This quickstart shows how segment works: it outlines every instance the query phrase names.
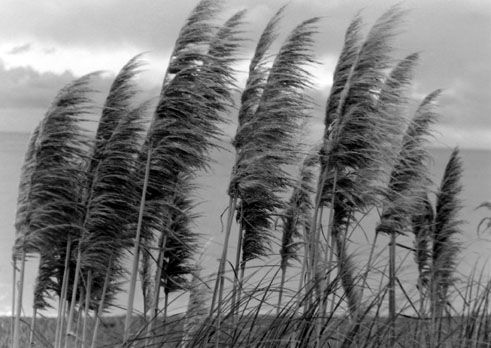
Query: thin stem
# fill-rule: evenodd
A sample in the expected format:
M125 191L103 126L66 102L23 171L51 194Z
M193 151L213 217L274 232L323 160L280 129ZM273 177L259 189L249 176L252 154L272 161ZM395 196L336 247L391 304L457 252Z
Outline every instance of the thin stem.
M318 214L318 218L316 230L316 246L316 257L314 275L314 280L316 288L318 291L317 297L318 296L320 302L319 315L316 321L316 340L315 347L320 347L321 335L322 334L323 318L325 316L327 305L325 293L328 293L323 289L327 289L327 283L325 288L323 285L324 281L323 280L324 277L321 278L318 271L319 265L318 267L319 260L321 256L321 249L319 245L321 242L320 236L322 220L323 210L325 209L321 206L317 209L321 211ZM327 255L327 244L326 246L326 257Z
M106 293L108 287L112 262L112 255L111 255L106 272L101 298L99 304L99 306L96 313L96 319L94 327L92 340L91 344L91 348L95 348L97 340L98 330L100 323L100 315L102 315L104 308L104 304Z
M68 285L69 267L68 268L71 251L71 236L68 236L66 250L66 254L65 258L63 279L62 281L61 296L59 299L57 322L55 334L55 348L59 348L61 343L61 337L64 315L64 310L63 310L66 299Z
M326 251L324 256L325 268L327 271L325 285L322 290L321 309L322 316L325 316L327 312L327 306L328 298L327 289L331 281L331 267L333 259L332 237L329 227L326 233ZM334 210L332 206L333 202L331 202L331 206L329 214L329 218L328 227L333 219L333 212ZM323 207L321 207L321 216L323 213ZM335 299L332 300L335 301Z
M165 329L165 324L167 320L168 310L168 304L169 292L166 290L164 290L164 303L163 320L164 327Z
M33 315L31 319L30 333L29 338L29 346L34 346L34 337L35 327L37 316L37 308L35 307L33 307Z
M236 207L237 199L235 195L229 199L228 215L223 248L222 255L220 259L214 291L210 311L211 316L215 307L217 295L218 295L217 314L219 319L223 294L223 280L226 260L227 256L228 246L231 232L231 228Z
M246 264L245 262L242 262L240 265L239 280L238 285L239 289L238 293L237 300L240 305L241 302L241 296L243 288L244 283L244 279Z
M75 332L74 331L75 339L75 343L74 347L78 347L79 346L80 338L79 331L80 333L80 326L82 313L81 306L81 302L78 309L78 313L76 321ZM81 298L85 297L84 291L82 288L81 293L80 299Z
M65 348L68 348L69 346L70 337L73 337L72 328L73 319L77 297L77 293L79 282L81 267L81 249L80 244L77 248L77 252L76 267L75 271L73 284L72 289L72 294L68 318L67 326L65 334Z
M162 337L167 337L167 326L166 321L167 323L168 307L168 303L169 293L165 288L164 291L164 304L163 315L162 328L163 330L161 338ZM160 344L160 348L161 347L165 347L165 342L159 341L161 342L159 344L158 340L154 343L158 346Z
M153 331L154 325L158 315L158 308L160 293L160 288L161 288L160 284L165 257L165 250L167 243L167 232L165 235L161 236L159 246L159 254L157 264L157 266L154 283L153 300L151 311L152 315L149 324L147 328L147 337L149 337Z
M237 199L235 195L234 197L230 197L229 202L227 222L225 234L225 238L217 276L212 302L211 308L211 312L213 312L215 305L217 293L218 295L219 293L218 306L220 306L222 295L223 297L223 289L221 286L222 279L224 275L225 265L227 256L229 240L231 232L231 228L234 215L236 207Z
M145 167L145 173L139 212L137 227L133 252L133 259L129 291L127 307L124 330L124 344L128 340L130 333L131 319L133 310L135 293L139 259L140 249L140 244L143 215L146 199L146 194L148 186L151 158L152 152L151 145L149 145L149 149L147 155L147 159Z
M238 315L238 303L240 303L240 299L241 295L240 293L241 289L238 283L241 252L242 247L243 235L242 226L240 226L239 231L237 245L236 253L235 268L234 280L233 284L232 297L232 309L234 312L233 318L235 323L236 319L235 311Z
M390 234L389 255L389 285L388 290L389 294L389 311L390 333L390 346L394 347L396 338L395 333L395 319L396 315L395 292L395 278L396 274L395 267L396 239L396 235L394 232Z
M12 298L11 319L11 331L10 329L11 335L11 345L13 348L13 342L15 322L16 304L16 285L17 279L16 281L17 275L17 259L15 255L13 257L13 271L12 292Z
M308 245L307 230L303 227L304 235L303 233L304 239L304 252L302 266L300 274L299 284L297 294L298 297L295 312L297 313L300 307L303 300L302 293L304 291L303 286L304 288L304 278L306 277L306 273L308 268L307 262L308 264Z
M278 299L277 312L277 316L278 316L281 310L281 305L284 287L285 283L286 271L286 267L281 267L281 277L279 293Z
M316 193L315 204L313 211L314 211L310 228L310 256L311 258L309 276L310 281L308 283L309 287L307 290L308 297L308 301L309 307L312 303L312 295L314 286L316 286L317 273L318 253L319 244L320 238L320 231L317 227L317 223L318 219L319 211L321 205L322 195L323 188L327 178L327 167L321 173L319 179Z
M85 347L86 338L87 330L87 323L89 314L90 302L91 295L92 277L92 271L90 270L88 271L87 280L86 293L84 311L83 323L82 334L82 346Z
M66 323L67 314L67 307L68 303L67 301L68 285L70 274L70 270L68 267L67 274L67 275L65 283L65 289L62 295L63 299L62 303L61 304L61 310L60 327L57 338L58 340L58 348L62 346L63 331Z
M363 286L361 289L360 298L364 299L363 298L364 289L368 286L367 281L368 275L371 268L372 260L373 262L373 257L379 233L375 233L374 239L371 246L368 259L366 268L365 272L363 276Z
M72 297L71 301L67 327L66 334L67 338L70 334L73 318L76 301L76 294L78 287L81 265L81 242L84 235L87 234L86 225L89 218L89 214L91 201L93 197L96 181L93 176L90 181L90 190L88 196L86 200L85 215L84 220L82 225L84 229L80 237L79 238L79 242L77 246L77 251L76 268L72 292ZM98 173L101 166L101 161L97 161L97 164L95 168L93 173ZM68 348L68 339L65 340L65 348ZM92 160L90 166L92 166L93 162Z
M23 287L24 285L25 266L25 262L26 254L24 248L22 251L21 258L20 271L18 287L18 296L16 308L15 317L13 337L13 348L19 348L20 338L20 319L22 308Z
M326 289L323 289L327 292L327 287L329 287L331 271L331 266L333 261L334 251L334 236L333 232L334 216L334 208L335 200L337 185L337 171L335 171L334 176L334 180L332 188L331 206L330 208L328 220L328 228L326 232L327 237L326 246L329 250L329 254L328 263L329 266L326 283ZM322 302L322 312L324 316L327 310L327 293L325 297L323 293ZM334 297L331 304L331 312L335 303L336 299Z

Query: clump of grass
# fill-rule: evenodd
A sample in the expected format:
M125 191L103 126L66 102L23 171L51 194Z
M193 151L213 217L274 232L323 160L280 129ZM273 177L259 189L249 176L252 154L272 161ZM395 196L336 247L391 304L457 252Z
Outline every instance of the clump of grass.
M202 239L191 223L196 215L194 193L196 173L209 167L209 151L220 147L223 126L233 106L236 87L234 66L243 41L244 10L236 13L222 24L217 24L218 1L201 0L187 19L175 44L150 125L145 120L151 102L133 105L137 90L133 82L140 66L140 57L132 58L116 77L108 96L93 140L82 127L85 116L93 112L90 81L94 74L80 78L62 90L31 138L20 180L13 261L20 266L20 287L14 302L16 317L11 327L14 348L18 348L28 331L21 329L22 285L26 256L40 254L30 344L52 341L56 347L78 345L96 347L109 320L102 316L125 286L120 283L126 275L126 251L133 250L126 315L112 332L121 334L109 344L136 346L324 347L362 347L445 345L476 346L489 340L489 282L470 278L462 291L455 279L461 224L459 217L462 167L457 148L452 153L432 206L426 142L436 118L433 103L440 91L432 92L420 105L411 121L405 115L409 102L407 92L418 56L414 54L398 61L391 56L393 43L403 12L397 5L381 15L363 39L361 16L356 16L348 28L326 107L322 146L313 150L299 167L297 181L289 174L306 148L298 137L314 106L309 94L313 81L307 67L315 63L314 51L318 17L303 21L291 31L275 55L271 55L284 7L273 16L262 33L250 63L247 83L241 94L237 132L233 141L236 155L228 191L229 205L222 254L215 279L201 275L193 260ZM349 250L351 230L356 232L362 215L374 210L380 211L380 222L374 232L390 234L389 257L381 264L358 265ZM414 269L418 274L417 297L398 280L396 259L402 248L395 239L410 232L414 235ZM52 294L58 298L56 329L44 340L39 334L45 322L34 318L49 306ZM226 291L229 240L235 217L239 233L230 291ZM142 276L143 310L140 320L134 320L134 299L138 272ZM185 314L171 315L172 301L189 292L189 306ZM279 242L280 263L264 264L275 242ZM379 276L377 287L366 280L369 272ZM282 238L276 236L276 221L281 221ZM450 304L463 302L460 312ZM396 308L396 288L402 299ZM362 278L356 273L366 268Z

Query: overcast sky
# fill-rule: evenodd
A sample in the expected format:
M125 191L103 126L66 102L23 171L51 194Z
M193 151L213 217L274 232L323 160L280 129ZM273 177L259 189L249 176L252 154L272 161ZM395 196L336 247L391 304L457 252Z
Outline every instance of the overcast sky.
M109 84L110 78L125 62L138 53L147 52L148 69L141 79L142 86L149 91L158 90L169 54L181 25L197 0L42 0L0 0L0 131L30 132L43 115L51 100L63 85L76 77L95 70L106 70L105 87ZM421 53L421 61L416 74L412 97L420 98L438 87L446 91L440 101L442 117L437 132L436 145L470 147L491 149L491 0L463 0L403 1L403 6L410 10L396 42L398 58L417 51ZM283 22L283 34L301 21L313 16L322 16L316 51L322 65L315 70L317 94L320 101L325 101L331 82L333 68L342 46L344 31L356 12L361 9L367 29L380 14L392 5L394 1L355 0L290 0ZM269 17L286 1L276 0L227 0L223 19L237 9L248 8L247 36L255 41ZM319 105L312 135L322 134L321 117L323 105ZM251 49L244 49L243 58L251 57Z

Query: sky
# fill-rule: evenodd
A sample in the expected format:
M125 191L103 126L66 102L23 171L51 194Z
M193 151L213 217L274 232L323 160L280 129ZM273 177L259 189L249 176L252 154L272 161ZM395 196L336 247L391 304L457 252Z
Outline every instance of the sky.
M0 16L0 132L31 132L60 88L78 76L94 71L107 71L101 78L101 95L106 91L114 74L134 55L145 52L146 70L140 77L141 88L148 93L158 93L168 59L179 30L186 16L196 3L196 0L77 0L0 0L1 11ZM444 93L440 100L441 117L434 142L435 146L491 149L491 4L490 0L465 0L401 1L402 6L409 10L395 43L397 59L414 52L420 52L421 57L411 93L414 99L419 100L435 89L442 88ZM313 69L316 80L314 94L318 103L312 125L311 137L322 135L322 113L332 79L332 72L343 43L344 32L353 16L360 10L367 30L377 17L396 2L385 0L291 0L285 13L280 36L280 41L293 26L312 16L321 16L315 51L320 64ZM248 8L246 36L250 40L240 54L245 59L239 63L239 82L243 82L253 46L266 22L285 1L279 0L225 0L223 13L218 16L224 19L238 9Z

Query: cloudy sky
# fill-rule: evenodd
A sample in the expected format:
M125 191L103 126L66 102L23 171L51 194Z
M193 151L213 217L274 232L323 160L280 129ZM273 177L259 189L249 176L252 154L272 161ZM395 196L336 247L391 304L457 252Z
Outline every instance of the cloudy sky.
M111 77L129 58L145 51L148 64L146 73L141 78L142 87L147 91L158 90L170 51L185 17L197 0L85 0L81 1L63 0L0 0L2 10L0 14L0 131L30 132L41 117L59 88L77 76L96 70L108 71L103 85L107 86ZM416 51L421 53L421 62L417 71L413 92L414 98L420 98L438 87L446 91L440 102L442 116L435 145L491 148L491 0L442 0L424 1L402 1L403 6L410 10L396 43L397 55L401 57ZM319 100L325 100L331 83L333 68L342 45L344 31L355 13L361 9L367 28L394 1L384 0L375 1L369 0L291 0L285 15L282 30L284 34L297 23L312 16L322 16L316 54L322 65L315 70ZM227 0L223 17L243 7L249 8L247 34L252 43L243 52L244 59L250 57L252 44L268 19L285 1L281 0ZM317 111L319 116L314 124L314 135L321 132L321 104ZM242 70L247 66L244 60Z
M0 0L0 132L29 132L33 130L59 89L74 78L93 71L108 71L97 84L103 95L115 73L132 57L144 51L148 64L140 78L141 87L147 94L158 93L165 68L174 42L186 16L198 0ZM433 90L441 87L445 91L440 101L441 118L435 139L435 146L491 149L491 0L415 0L401 2L409 11L395 44L397 57L401 58L413 52L420 52L421 58L412 92L414 100L420 99ZM315 97L319 102L310 135L315 142L322 132L322 112L332 79L332 72L343 43L344 31L355 14L361 9L367 29L382 12L394 4L395 0L290 0L283 21L280 39L288 34L288 30L303 20L313 16L323 16L317 37L316 55L322 64L315 69L316 85ZM4 208L0 213L0 274L4 275L11 271L9 264L13 233L8 233L13 223L17 180L22 159L21 150L5 145L0 150L0 155L11 159L11 163L2 162L0 173L0 205ZM248 9L247 37L251 40L241 53L244 59L238 68L244 72L255 42L267 21L286 0L225 0L223 18L244 7ZM6 297L11 285L0 277L0 314L8 311L10 300ZM476 197L469 205L470 209L489 196L489 190L480 186L466 196ZM27 136L0 133L0 144L17 144L20 138L27 143ZM469 182L479 177L482 181L489 170L484 167L490 161L482 160L483 165L467 176ZM217 184L210 184L210 197L215 198ZM222 209L219 202L215 202L215 211ZM15 158L7 155L16 151ZM228 166L222 172L230 171Z

